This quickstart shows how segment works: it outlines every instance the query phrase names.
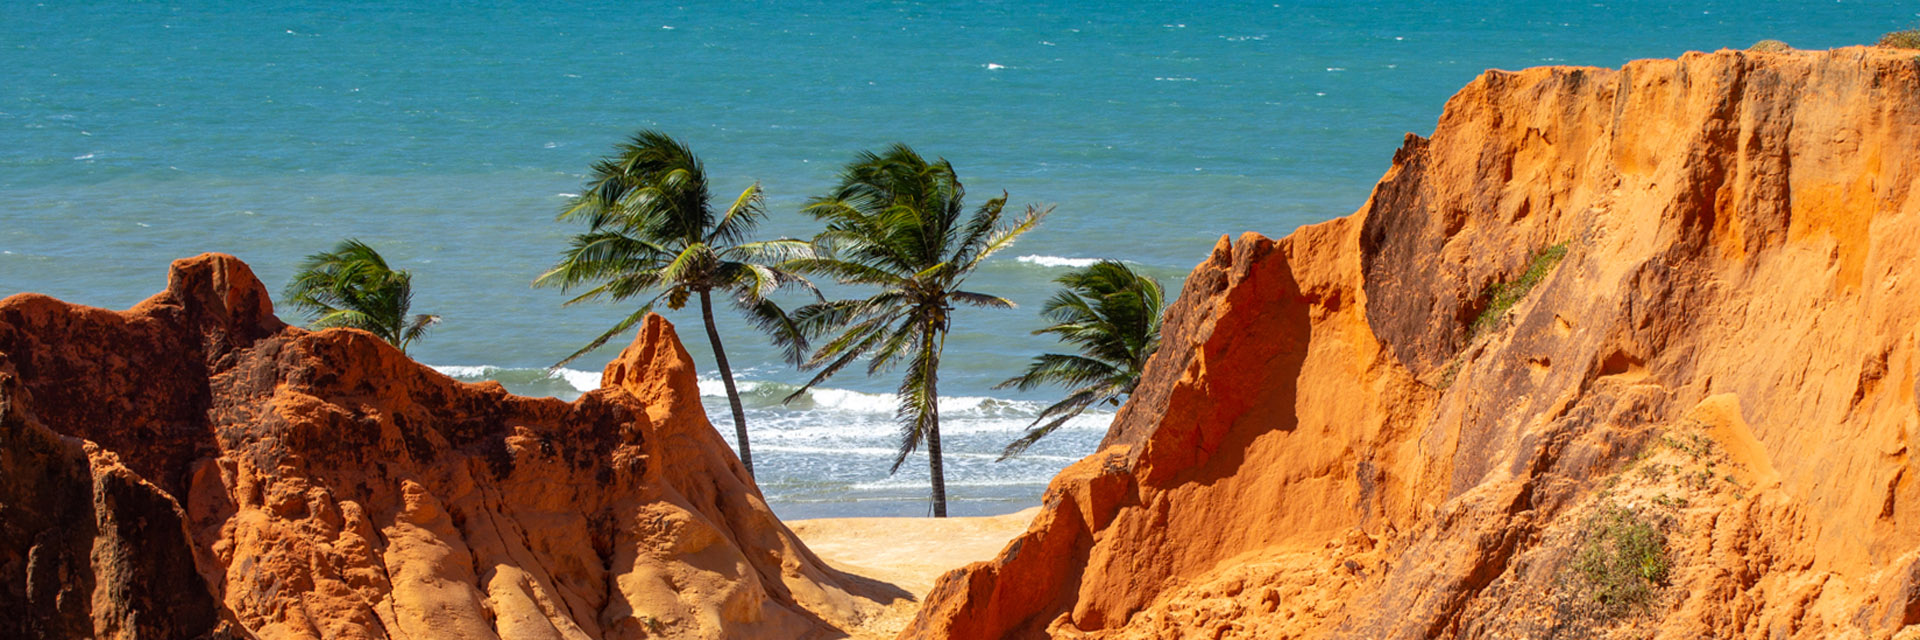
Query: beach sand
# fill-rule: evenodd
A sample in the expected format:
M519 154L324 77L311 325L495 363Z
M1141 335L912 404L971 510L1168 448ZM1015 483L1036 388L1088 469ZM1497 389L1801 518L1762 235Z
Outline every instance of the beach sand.
M881 583L869 592L905 592L911 596L894 599L884 613L849 631L856 640L892 639L911 621L921 601L942 574L972 562L991 560L1015 537L1024 531L1039 511L1039 506L1003 516L938 518L832 518L788 521L788 526L822 559L834 568L858 578Z

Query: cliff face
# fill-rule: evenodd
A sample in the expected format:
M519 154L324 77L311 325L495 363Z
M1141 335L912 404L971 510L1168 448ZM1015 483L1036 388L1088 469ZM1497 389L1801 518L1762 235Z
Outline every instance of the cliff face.
M765 506L756 487L704 417L692 364L666 321L650 316L633 344L606 371L602 388L571 403L511 396L496 384L460 383L413 362L363 331L291 329L274 318L268 294L243 263L211 254L174 263L167 290L125 313L85 308L26 293L0 301L0 636L12 638L618 638L821 637L857 621L877 606L802 547Z
M1552 68L1486 73L1451 99L1431 139L1410 136L1361 210L1274 241L1251 234L1221 245L1193 273L1168 317L1163 346L1099 452L1064 471L1048 489L1045 512L997 558L945 575L904 637L1529 638L1578 637L1883 638L1920 629L1920 480L1909 445L1920 424L1917 336L1920 326L1920 161L1920 64L1911 51L1853 48L1825 52L1696 54L1613 69ZM1507 288L1531 269L1538 285Z

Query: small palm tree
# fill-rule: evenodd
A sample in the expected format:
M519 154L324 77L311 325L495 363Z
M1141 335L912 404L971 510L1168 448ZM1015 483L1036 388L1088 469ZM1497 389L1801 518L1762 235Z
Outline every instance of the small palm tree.
M559 263L535 280L535 286L558 286L564 290L592 285L565 305L603 298L618 301L657 291L633 312L579 350L554 365L560 367L597 348L635 324L662 302L676 311L697 295L708 338L729 400L741 462L752 475L753 463L743 408L713 315L711 296L717 290L728 296L751 323L775 335L790 333L793 325L768 295L789 283L812 288L804 279L774 265L784 260L812 255L808 244L800 240L745 241L764 215L762 190L758 182L748 187L717 216L711 207L707 178L699 159L683 144L658 131L643 130L618 147L618 153L595 164L583 194L573 199L558 216L561 221L585 221L589 229L575 236ZM805 341L786 339L789 361L800 362Z
M358 240L350 239L338 243L330 252L312 254L303 262L283 295L293 306L307 313L313 328L345 327L366 330L404 351L440 320L440 316L427 314L408 316L412 296L410 271L391 269L377 251Z
M1105 260L1055 279L1065 287L1053 296L1042 309L1042 317L1054 323L1033 333L1053 334L1062 342L1077 345L1079 354L1045 354L1036 356L1024 374L1003 382L994 388L1016 387L1023 391L1046 385L1074 387L1066 398L1042 410L1023 437L1005 447L1001 461L1019 454L1090 407L1102 403L1118 406L1134 390L1150 355L1159 347L1164 297L1161 283L1116 261Z
M930 163L905 145L894 145L883 154L865 152L843 169L838 186L828 195L812 200L805 210L828 226L813 242L818 256L792 261L789 266L799 271L829 275L841 283L879 287L880 291L867 298L816 303L794 311L796 336L817 336L840 329L839 335L819 347L804 365L821 371L787 400L791 400L865 356L869 376L906 359L908 369L898 389L902 441L889 472L894 472L925 441L928 450L934 516L947 516L938 415L937 371L954 303L991 308L1012 308L1013 303L1001 297L959 288L983 261L1035 226L1048 211L1029 206L1023 216L1011 221L1002 220L1007 195L986 201L969 215L963 206L964 190L951 164L943 159Z

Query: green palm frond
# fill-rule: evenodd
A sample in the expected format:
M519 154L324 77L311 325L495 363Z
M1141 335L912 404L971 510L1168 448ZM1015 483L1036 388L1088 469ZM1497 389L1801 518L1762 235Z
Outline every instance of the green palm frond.
M1113 398L1111 391L1103 386L1095 385L1076 390L1066 398L1044 409L1022 437L1009 444L995 461L1003 461L1018 455L1095 404Z
M826 225L814 238L814 256L784 263L795 271L831 278L842 284L872 286L880 289L866 299L819 302L796 309L791 317L798 332L810 337L836 334L816 347L805 366L819 371L789 401L858 360L865 357L869 376L906 361L906 371L898 391L901 446L892 466L893 472L938 429L938 364L953 304L1010 309L1014 303L997 295L959 289L961 284L989 256L1034 227L1049 210L1028 207L1020 220L1009 222L1002 217L1008 197L1004 193L969 211L964 202L965 190L950 163L943 159L930 161L907 146L895 144L878 153L862 152L842 170L838 184L827 194L809 201L803 211Z
M899 357L907 348L914 347L924 336L915 328L923 322L912 316L907 316L900 319L891 329L886 336L869 355L867 372L869 376L876 374L888 369L896 363Z
M884 337L885 318L871 318L848 328L838 337L817 349L811 357L801 366L805 369L819 369L818 373L806 383L784 398L782 402L791 402L834 375L851 363L856 361Z
M641 306L612 327L595 338L585 346L552 365L548 370L555 371L594 350L602 346L613 338L621 334L643 319L667 293L662 293Z
M764 214L764 199L760 184L756 182L743 191L727 209L718 223L714 224L711 231L704 239L706 243L723 246L733 246L743 243Z
M903 284L906 278L879 268L860 263L828 258L802 258L783 263L782 266L796 272L828 276L842 283L893 287Z
M984 241L975 249L971 249L966 257L966 271L971 271L980 263L992 255L1009 246L1022 235L1033 228L1051 212L1052 208L1039 209L1029 206L1022 217L1009 226L995 229L989 232Z
M1012 309L1016 306L1012 301L1003 297L967 291L953 291L952 298L956 301L973 306L987 308Z
M896 473L905 460L930 436L937 416L937 396L935 389L941 339L927 334L919 346L897 391L896 419L901 423L901 443L889 470L890 474Z
M1094 382L1121 379L1127 374L1124 367L1116 363L1088 356L1071 354L1041 354L1033 359L1025 373L995 385L996 389L1015 387L1022 391L1050 385L1065 386L1083 385Z
M581 194L563 207L559 220L586 223L587 230L574 236L558 262L534 281L535 286L583 291L563 303L569 305L600 299L619 301L649 295L642 312L662 303L677 310L696 297L716 290L736 301L735 307L755 326L777 331L787 324L777 306L761 306L760 302L779 289L793 284L815 292L812 283L781 263L814 256L805 241L790 239L746 242L764 216L764 193L758 182L747 187L718 215L712 210L708 181L702 163L686 145L659 131L642 130L617 147L614 155L595 163ZM586 348L567 357L562 365L607 342L613 334L602 334ZM615 327L624 330L645 313L637 312Z
M1077 347L1079 354L1043 354L1035 357L1023 374L999 383L996 388L1016 387L1024 391L1043 386L1075 387L1065 399L1046 408L1036 418L1025 435L1008 446L1000 459L1015 456L1090 407L1102 403L1118 404L1133 391L1151 354L1158 349L1164 299L1161 283L1116 261L1107 260L1068 273L1055 280L1064 286L1042 308L1042 317L1054 323L1033 333L1054 335L1062 342Z
M437 315L425 314L413 315L401 335L401 348L404 353L407 345L424 336L427 330L441 321L441 317Z
M783 238L782 239L715 246L725 246L719 251L722 261L772 265L778 266L790 261L814 258L815 254L812 244L803 240Z
M358 240L348 239L339 243L330 251L310 255L301 265L283 296L292 306L308 314L313 328L343 327L365 330L396 346L403 352L412 341L424 334L427 324L409 323L408 314L412 300L411 275L407 270L393 270L378 252ZM437 321L439 316L425 316Z
M809 345L809 339L789 314L776 302L764 298L752 301L736 297L735 304L745 318L758 330L768 336L774 345L780 348L784 359L797 367L804 363Z

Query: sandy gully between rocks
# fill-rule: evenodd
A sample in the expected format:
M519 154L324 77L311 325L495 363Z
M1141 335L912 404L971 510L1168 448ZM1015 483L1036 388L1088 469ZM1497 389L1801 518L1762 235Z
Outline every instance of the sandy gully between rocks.
M858 640L893 638L911 621L924 597L942 574L973 562L992 560L1012 539L1024 531L1040 509L1036 507L1005 515L985 517L919 518L884 517L815 519L788 521L789 528L827 564L854 577L886 583L909 592L913 598L894 600L881 614L848 631Z

